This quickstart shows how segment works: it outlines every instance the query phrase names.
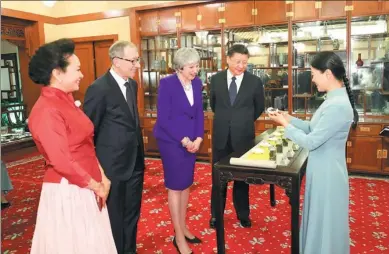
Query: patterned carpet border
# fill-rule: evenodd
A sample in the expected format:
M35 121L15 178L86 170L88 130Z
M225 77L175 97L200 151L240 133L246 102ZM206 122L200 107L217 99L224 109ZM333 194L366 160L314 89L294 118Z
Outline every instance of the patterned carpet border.
M29 157L18 160L12 162L6 163L6 167L9 168L25 164L35 161L36 161L43 158L42 154L37 156Z
M35 156L22 159L8 163L6 163L7 168L10 168L21 165L31 162L36 161L43 158L42 154L37 156ZM356 175L349 175L349 178L362 179L377 180L381 180L389 183L389 176L373 176L375 177ZM157 161L161 158L149 157L144 158L148 160L153 160ZM196 164L203 164L208 165L211 163L202 161L197 161Z

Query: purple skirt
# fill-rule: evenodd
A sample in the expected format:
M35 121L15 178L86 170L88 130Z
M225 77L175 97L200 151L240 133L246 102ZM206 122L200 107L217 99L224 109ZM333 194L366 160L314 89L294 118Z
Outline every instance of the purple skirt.
M194 176L194 170L196 158L196 154L190 153L180 144L173 143L157 140L158 145L160 152L164 173L164 180L166 188L173 190L185 190L193 184Z

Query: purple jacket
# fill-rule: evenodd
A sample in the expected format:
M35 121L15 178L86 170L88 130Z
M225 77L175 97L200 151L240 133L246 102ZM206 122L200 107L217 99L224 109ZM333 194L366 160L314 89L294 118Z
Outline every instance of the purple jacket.
M203 138L204 132L204 116L202 98L202 81L197 77L192 81L192 85L194 100L193 106L190 105L184 90L176 73L160 80L158 91L157 112L157 120L153 130L155 138L165 142L180 143L183 138L188 137L193 140L199 137Z

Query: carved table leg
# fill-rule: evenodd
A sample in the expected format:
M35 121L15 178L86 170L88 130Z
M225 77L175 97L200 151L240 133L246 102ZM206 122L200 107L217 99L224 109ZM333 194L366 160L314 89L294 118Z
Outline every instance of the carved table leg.
M291 218L291 237L292 241L291 246L292 250L291 254L299 254L299 210L300 188L300 177L298 176L293 178L292 183L292 188L289 198L290 196L291 210L292 215Z
M270 203L273 208L276 204L275 197L275 188L274 184L270 184Z
M216 176L215 177L215 181L214 183L217 191L216 196L216 205L215 209L216 215L216 224L217 246L217 253L220 254L225 254L225 250L224 221L224 214L222 202L221 186L224 186L225 182L225 181L221 179L220 175L220 171L217 169L215 169Z

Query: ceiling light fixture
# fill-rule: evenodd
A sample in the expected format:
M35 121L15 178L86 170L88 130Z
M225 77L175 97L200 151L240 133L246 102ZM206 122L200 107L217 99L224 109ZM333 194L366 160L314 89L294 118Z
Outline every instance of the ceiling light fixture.
M42 1L44 5L51 8L52 7L55 5L56 1Z

